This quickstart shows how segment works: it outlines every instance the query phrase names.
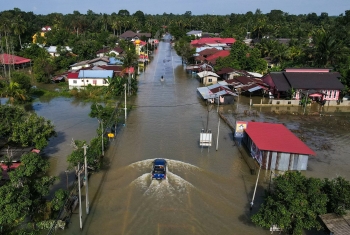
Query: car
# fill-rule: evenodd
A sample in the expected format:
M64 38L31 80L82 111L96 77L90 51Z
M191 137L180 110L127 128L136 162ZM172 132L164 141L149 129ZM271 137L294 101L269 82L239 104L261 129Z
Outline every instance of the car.
M156 159L153 161L152 174L152 179L161 180L166 179L167 163L165 159Z

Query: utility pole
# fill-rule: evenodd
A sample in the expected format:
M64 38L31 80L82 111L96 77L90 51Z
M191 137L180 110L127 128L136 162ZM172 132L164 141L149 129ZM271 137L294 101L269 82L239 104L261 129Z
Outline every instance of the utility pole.
M125 87L124 91L125 90L124 94L125 92L125 108L124 106L125 112L125 123L126 125L127 113L126 100L126 84L124 84L124 89Z
M80 173L80 161L78 164L78 182L79 198L79 215L80 227L81 231L83 227L82 226L82 212L81 197L81 188Z
M84 147L84 155L85 171L85 184L86 182L85 186L86 202L86 214L89 214L89 205L88 188L88 171L87 162L86 149L88 148L87 145L84 144L83 149Z
M102 156L104 156L104 139L103 141L104 134L103 123L103 119L101 119L101 125L102 131L101 135L102 147L101 146L102 150Z
M218 95L218 106L217 110L218 114L218 120L219 118L218 123L218 130L217 137L216 152L218 150L218 146L219 136L220 120L219 109L220 99L220 95ZM220 89L219 87L219 91L220 93Z
M259 164L259 169L257 178L254 191L251 203L250 204L250 210L252 210L255 196L256 191L259 177L260 172L261 168L260 163Z

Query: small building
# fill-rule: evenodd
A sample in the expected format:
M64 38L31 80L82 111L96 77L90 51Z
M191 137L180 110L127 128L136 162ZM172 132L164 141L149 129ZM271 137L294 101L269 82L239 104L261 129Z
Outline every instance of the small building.
M96 86L107 86L109 85L108 80L109 78L113 78L114 71L112 70L80 70L79 73L69 73L67 77L68 78L69 86L70 89L74 88L85 87L89 85Z
M193 30L186 33L187 36L192 36L192 35L196 37L202 37L202 31L200 30Z
M101 49L96 52L96 57L102 57L114 55L112 56L118 56L122 54L123 53L123 49L119 47L114 47L116 48L105 48Z
M15 68L23 68L31 65L31 60L26 58L10 54L9 54L3 53L5 54L0 54L0 64L6 66L6 67L11 66L15 66Z
M219 77L220 76L215 73L210 71L203 71L196 74L199 76L200 80L200 82L204 84L205 85L216 84Z
M140 39L143 37L147 38L147 41L150 37L151 39L151 33L142 33L138 32L136 33L130 30L129 30L125 32L118 37L125 40L127 40L132 41Z
M335 235L346 235L350 234L350 212L348 212L344 215L337 215L334 213L319 215L320 218L326 227L328 231L324 234Z
M51 56L54 57L60 56L59 52L57 50L57 46L51 46L47 48L46 49ZM66 47L62 47L61 50L62 52L66 52L67 54L67 52L71 53L72 51L72 49L68 46L64 46Z
M197 88L198 93L200 94L203 99L211 103L222 104L233 104L234 102L234 97L238 95L231 91L230 88L224 85L216 84L215 84L205 87L201 87Z
M249 153L260 165L261 169L285 171L292 170L307 170L308 159L310 155L315 157L316 153L312 150L288 129L283 124L279 124L258 122L249 122L245 131L243 139Z

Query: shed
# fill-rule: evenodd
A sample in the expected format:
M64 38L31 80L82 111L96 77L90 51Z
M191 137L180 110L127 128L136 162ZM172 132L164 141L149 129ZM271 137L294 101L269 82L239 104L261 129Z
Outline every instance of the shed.
M216 84L219 77L220 76L215 73L210 71L203 71L196 74L199 76L201 82L206 85L212 84Z
M292 170L307 170L308 159L310 155L315 156L315 152L312 150L288 129L282 124L255 122L249 122L242 141L244 142L250 155L257 160L262 169L267 169L283 171Z

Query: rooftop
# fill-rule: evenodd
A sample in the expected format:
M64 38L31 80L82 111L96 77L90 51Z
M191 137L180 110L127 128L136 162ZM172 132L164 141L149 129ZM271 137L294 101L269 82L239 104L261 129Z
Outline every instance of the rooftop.
M315 152L312 150L296 136L287 128L282 124L269 123L257 122L249 122L245 131L259 149L262 150L279 152L300 154L311 155L316 156Z

